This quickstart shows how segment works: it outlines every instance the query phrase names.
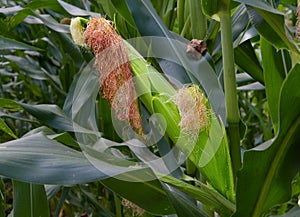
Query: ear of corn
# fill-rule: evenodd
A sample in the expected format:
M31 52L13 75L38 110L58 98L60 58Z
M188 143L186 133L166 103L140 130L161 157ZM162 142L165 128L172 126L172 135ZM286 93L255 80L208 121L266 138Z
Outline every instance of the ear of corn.
M104 96L111 104L112 108L116 112L117 116L120 120L128 120L135 129L141 130L141 120L135 98L137 95L150 113L160 113L165 118L161 121L167 123L166 134L181 151L185 153L189 160L194 163L212 186L230 200L234 202L234 185L228 144L224 128L210 108L208 100L197 85L187 86L180 90L176 91L166 78L144 60L142 56L128 44L123 42L121 38L112 27L109 22L102 18L98 19L93 18L90 22L84 34L86 43L92 50L96 57L95 67L101 72L100 79L100 86ZM116 105L112 100L116 97L117 91L124 83L128 83L118 100ZM133 82L133 73L135 82ZM130 56L131 67L129 61ZM127 105L131 105L129 109ZM136 96L135 87L137 92Z
M185 89L196 88L196 90L178 90L183 91L191 92L192 96L184 98L184 101L188 101L197 98L202 99L205 103L200 106L205 106L205 110L199 107L194 112L192 107L188 104L193 102L181 102L188 106L187 108L179 108L183 105L178 106L178 102L174 101L174 97L169 97L166 95L160 95L153 97L153 102L154 112L161 113L164 117L167 124L166 132L176 146L187 155L189 160L195 164L202 174L209 180L208 182L217 190L229 199L229 200L234 201L235 196L234 189L234 185L229 150L228 143L224 127L221 124L214 114L210 109L206 97L204 100L199 88L194 86L190 87L184 87ZM205 117L199 117L202 115L196 113L202 111ZM193 104L197 103L197 99Z

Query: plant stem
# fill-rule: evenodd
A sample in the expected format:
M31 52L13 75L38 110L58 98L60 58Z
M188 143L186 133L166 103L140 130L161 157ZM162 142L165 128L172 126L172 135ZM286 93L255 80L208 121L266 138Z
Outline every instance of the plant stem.
M207 20L205 15L203 14L201 6L201 0L188 0L191 17L191 22L192 36L193 38L204 39L207 29Z
M120 199L116 194L115 192L114 195L115 207L116 213L116 217L122 217L122 204Z
M232 165L233 174L235 179L237 172L241 166L240 141L239 125L240 119L238 107L238 100L237 95L236 80L234 64L234 54L232 38L232 30L230 12L230 7L224 11L220 12L221 41L222 45L222 49L224 80L225 97L226 109L226 118L228 125L228 137L230 146L230 150Z
M179 35L181 33L184 26L184 0L178 0L177 3L177 10L178 26L178 31Z

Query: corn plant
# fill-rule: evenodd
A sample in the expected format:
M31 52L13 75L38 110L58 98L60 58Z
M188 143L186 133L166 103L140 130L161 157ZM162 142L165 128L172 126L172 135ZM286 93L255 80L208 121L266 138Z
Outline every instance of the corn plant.
M0 1L0 52L1 56L0 83L0 167L1 181L0 216L166 216L174 214L178 216L279 216L299 216L299 170L300 92L298 87L300 82L299 67L300 54L298 46L299 30L299 21L297 17L297 1L221 0L117 0L63 1L59 0L41 1Z

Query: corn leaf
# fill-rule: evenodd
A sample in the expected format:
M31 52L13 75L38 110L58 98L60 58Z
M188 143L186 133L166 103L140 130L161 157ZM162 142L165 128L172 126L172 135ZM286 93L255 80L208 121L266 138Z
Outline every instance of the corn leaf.
M13 39L7 38L0 35L0 50L34 50L32 51L41 50L36 47L31 46L21 42L17 41Z
M287 73L288 73L286 66L287 61L285 61L282 51L278 51L268 42L264 39L261 39L261 43L262 63L264 70L265 85L267 98L271 116L274 124L275 133L278 129L278 109L280 93L280 89Z
M195 186L185 182L177 178L175 178L171 176L162 176L161 175L160 180L168 184L169 185L174 187L190 196L196 200L201 202L202 204L206 204L217 212L222 216L229 216L235 211L235 207L234 204L226 199L220 194L213 189L203 185L199 186Z
M289 186L294 176L293 170L299 170L299 146L300 124L300 91L298 87L300 80L300 66L298 63L289 73L283 84L280 92L279 105L279 129L275 138L249 151L244 154L244 162L242 170L238 173L237 190L237 211L234 216L236 217L241 216L261 216L269 209L275 205L288 201L291 195L291 189L287 189L286 186ZM255 177L255 184L248 178Z
M293 37L291 33L285 25L284 15L275 9L268 5L262 1L256 0L236 0L237 2L244 3L247 7L249 18L251 22L260 34L271 44L278 49L285 48L283 49L288 49L295 53L299 56L299 52L298 47L292 39Z
M256 80L260 82L262 84L264 84L264 76L261 64L258 60L253 47L252 46L250 41L249 40L241 44L234 49L235 61L238 66L250 75Z
M45 217L50 216L49 208L45 190L43 185L31 184L18 181L14 180L13 183L13 199L14 197L13 204L13 216L31 217L40 216Z
M9 127L10 126L6 126L8 125L0 118L0 130L1 130L12 137L16 139L17 137Z
M168 193L170 200L174 206L178 217L183 217L187 216L192 217L208 217L208 216L205 212L200 209L191 201L188 198L184 197L186 196L172 187L167 185L164 185L167 193Z

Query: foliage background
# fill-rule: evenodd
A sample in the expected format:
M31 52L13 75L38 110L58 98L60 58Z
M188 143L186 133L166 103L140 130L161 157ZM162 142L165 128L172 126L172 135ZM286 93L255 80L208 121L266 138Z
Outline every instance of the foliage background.
M129 183L105 176L94 169L81 153L80 145L76 139L70 118L70 104L76 82L93 56L89 51L74 44L69 33L69 18L80 16L86 17L103 15L112 20L118 32L126 39L142 36L165 36L177 38L185 43L193 38L200 38L206 40L208 51L205 58L212 68L193 68L189 72L169 69L159 60L152 58L146 60L167 76L174 76L183 83L196 83L206 91L216 87L224 94L224 82L221 44L220 23L211 18L215 18L215 7L203 6L206 1L202 1L202 8L207 15L202 14L200 2L175 0L161 1L139 1L106 1L102 0L80 1L2 1L0 11L0 65L0 142L5 149L0 149L2 182L1 216L10 211L13 202L14 216L60 216L78 216L82 215L105 216L130 216L135 210L122 205L123 197L146 209L145 216L170 214L175 212L180 216L209 216L212 212L204 206L201 210L195 201L210 203L211 207L227 216L237 210L236 216L252 216L252 207L260 207L255 202L257 198L255 192L261 192L261 185L265 190L269 186L264 184L265 177L270 177L269 185L277 194L266 195L267 199L258 212L267 215L278 215L288 212L293 206L290 216L299 211L296 206L300 192L299 181L299 160L296 156L299 152L299 93L298 87L299 75L297 40L294 36L296 29L296 1L253 1L235 1L231 3L232 40L234 48L239 110L242 122L241 126L242 138L241 153L256 147L259 152L251 151L244 155L244 168L239 174L237 185L237 201L230 201L200 182L199 174L188 176L182 176L185 165L176 173L164 179L145 182ZM104 138L120 142L111 124L109 106L105 100L98 98L99 116L98 127ZM224 95L218 98L209 96L211 106L221 104L217 113L226 125ZM167 151L158 145L152 152L158 155ZM134 160L137 160L126 147L121 147L123 152ZM274 156L280 156L278 165L272 166ZM139 181L140 172L132 171ZM271 177L267 175L273 168L275 175ZM255 172L262 174L261 178L254 177ZM153 173L145 169L148 175L154 177ZM271 149L264 149L272 143ZM207 1L212 5L215 1Z

